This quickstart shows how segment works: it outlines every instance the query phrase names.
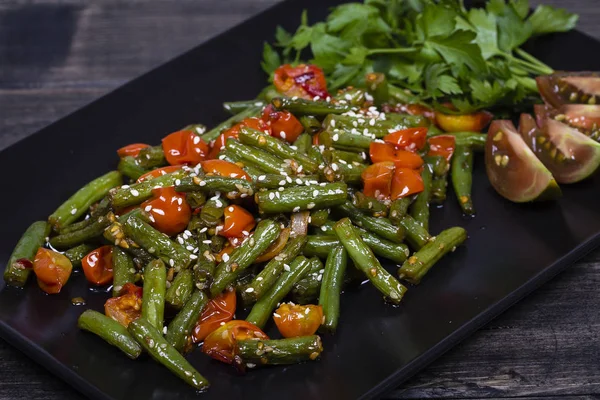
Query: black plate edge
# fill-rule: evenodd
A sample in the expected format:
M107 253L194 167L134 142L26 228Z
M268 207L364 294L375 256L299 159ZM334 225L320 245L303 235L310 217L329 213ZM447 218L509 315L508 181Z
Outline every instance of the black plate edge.
M391 375L359 398L363 399L372 399L383 393L404 382L460 343L482 327L493 320L534 291L568 268L595 249L600 245L600 231L582 243L570 252L530 279L503 299L492 305L434 346L424 355L410 362L403 368L406 372L398 372Z

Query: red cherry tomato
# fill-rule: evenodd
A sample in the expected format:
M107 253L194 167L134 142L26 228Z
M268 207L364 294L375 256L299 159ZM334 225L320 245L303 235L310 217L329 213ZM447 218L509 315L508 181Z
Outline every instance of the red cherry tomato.
M262 119L267 122L270 122L271 130L273 136L278 137L292 144L304 130L304 128L298 119L294 115L287 111L276 111L274 107L270 104L263 110Z
M366 196L381 198L390 198L391 182L394 172L395 167L393 162L389 161L387 162L381 162L371 165L364 170L361 175L364 185L363 191Z
M171 166L168 166L156 169L153 170L144 174L137 179L137 183L141 182L174 172L182 168L182 166L180 165L175 165Z
M418 154L407 150L396 150L393 145L386 143L371 142L369 154L372 162L375 163L390 161L394 163L396 167L405 168L411 168L418 169L423 165L424 161Z
M211 150L209 154L209 159L216 159L219 153L225 146L228 138L238 138L240 131L242 127L248 127L257 130L261 131L270 135L271 133L271 128L266 122L261 119L254 117L243 119L240 123L239 123L224 131L215 141L212 145Z
M158 230L170 236L177 234L186 229L191 217L191 209L187 202L185 195L175 191L174 187L166 187L162 188L156 188L152 190L153 198L142 203L141 208L152 215L152 225Z
M40 247L35 256L33 264L33 269L38 281L40 288L48 294L54 294L59 293L70 277L72 270L72 265L70 261L66 256L51 250Z
M244 179L248 181L252 181L252 179L242 168L235 164L224 160L215 159L213 160L206 160L201 163L203 171L208 175L212 174L214 175L233 178Z
M323 317L323 313L322 306L318 305L297 305L284 303L277 309L273 315L274 321L280 333L286 338L302 336L309 336L314 334L322 323Z
M87 254L82 260L82 267L87 280L94 285L101 286L112 282L113 277L112 260L112 246L107 245L96 249Z
M276 69L274 73L274 84L278 92L290 97L296 96L307 99L312 99L317 96L323 99L329 97L325 77L322 69L314 65L309 65L301 64L295 67L285 64Z
M209 151L209 147L195 132L188 130L182 130L180 131L174 132L162 139L163 150L167 161L170 165L191 164L196 164L207 158Z
M424 184L419 171L411 168L396 168L391 184L391 200L395 200L404 197L424 191Z
M415 151L422 149L426 142L426 137L428 129L424 127L419 127L415 128L411 128L399 130L386 135L383 139L386 143L390 143L400 149Z
M135 143L123 147L118 149L117 152L118 156L122 158L127 156L131 156L135 157L139 154L141 150L145 148L150 147L150 145L141 143Z
M439 135L441 136L432 137L428 139L429 147L428 155L433 156L440 156L444 157L447 161L451 160L453 153L455 149L455 145L456 141L454 136L450 135Z
M105 315L113 319L126 327L133 321L139 318L141 314L142 302L142 289L132 283L126 283L120 291L120 296L109 298L105 303Z
M259 328L251 323L241 320L232 320L221 326L208 335L205 339L202 348L202 352L217 360L230 364L234 362L234 353L237 340L255 339L268 340L268 336Z
M207 304L200 317L194 329L192 339L194 343L198 343L205 339L209 334L218 328L223 324L233 319L236 308L236 295L234 290L227 290L214 298Z
M219 235L227 237L235 237L239 238L243 236L243 232L250 232L255 227L256 223L253 215L240 206L234 205L227 206L224 211L224 220L223 229L219 231Z

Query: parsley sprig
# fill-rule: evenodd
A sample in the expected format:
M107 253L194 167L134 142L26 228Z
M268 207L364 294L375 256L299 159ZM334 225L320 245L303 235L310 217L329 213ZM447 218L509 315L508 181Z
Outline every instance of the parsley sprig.
M364 3L349 3L333 8L326 20L309 26L306 10L302 15L300 25L293 35L278 27L274 47L265 42L262 67L269 75L282 63L300 63L305 55L311 54L312 58L307 61L323 68L331 90L351 85L360 85L366 74L375 71L385 73L393 86L392 94L400 101L425 103L450 111L441 104L450 101L459 112L470 112L481 109L512 107L529 103L538 97L534 76L551 73L552 69L519 47L530 38L540 35L571 30L579 17L564 10L542 5L537 7L530 15L529 0L491 0L482 8L465 9L462 0L365 0Z

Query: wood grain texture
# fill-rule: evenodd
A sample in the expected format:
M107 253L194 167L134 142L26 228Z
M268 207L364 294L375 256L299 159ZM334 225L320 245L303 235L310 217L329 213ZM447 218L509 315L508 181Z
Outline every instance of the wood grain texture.
M122 84L279 1L275 0L150 0L146 1L104 0L89 2L74 0L2 0L0 4L0 150ZM550 282L441 358L401 387L389 393L388 398L406 399L429 398L456 399L541 399L556 398L574 400L600 398L600 317L598 311L600 305L600 251L596 251ZM83 399L77 392L0 339L0 399ZM600 39L600 3L596 0L534 0L532 4L544 3L567 8L581 15L579 29Z

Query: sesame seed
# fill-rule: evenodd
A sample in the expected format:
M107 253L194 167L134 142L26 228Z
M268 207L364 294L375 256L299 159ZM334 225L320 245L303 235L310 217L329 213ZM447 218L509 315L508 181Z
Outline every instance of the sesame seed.
M315 207L315 203L312 203L312 202L308 204L307 207L309 209L311 209Z
M246 293L250 293L254 292L254 288L250 287L245 290Z
M183 245L184 243L184 239L181 237L177 237L177 241L181 244Z
M325 226L321 226L321 230L325 232L326 230L327 232L327 227Z
M205 181L201 181L197 184L200 186L205 186L206 184L206 182Z
M132 189L131 192L132 195L136 197L139 196L139 192L135 189Z
M335 119L332 119L330 122L331 127L335 127L336 123Z
M222 260L226 262L229 261L230 257L227 253L224 253L222 257Z
M177 179L175 181L175 185L177 185L177 186L181 184L181 180Z
M286 139L286 133L283 131L281 131L280 134L280 136L282 139Z
M266 178L266 176L264 175L260 175L258 178L259 181L264 181Z
M173 267L175 263L173 259L169 259L169 264L172 268Z
M77 209L72 209L71 212L72 215L75 215L77 213Z
M205 227L203 228L198 232L202 233L206 232L208 229L209 228Z
M332 139L333 141L337 141L339 140L339 136L337 133L333 135Z
M272 200L274 199L275 195L276 194L272 192L270 193L269 194L269 199Z
M289 272L291 270L289 265L284 263L283 267L285 271Z
M315 197L319 195L319 191L318 190L314 190L312 194L313 194L313 197Z
M128 185L122 185L121 188L123 189L127 189L131 187Z
M203 240L203 244L210 244L213 242L210 240Z
M294 207L293 212L296 212L300 211L300 207L299 206L295 206L297 207Z
M162 215L163 215L164 217L165 213L162 209L161 209L156 208L152 210L157 214Z
M281 318L281 315L275 312L274 311L273 316L277 318Z

